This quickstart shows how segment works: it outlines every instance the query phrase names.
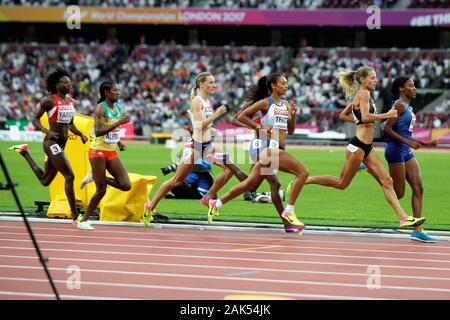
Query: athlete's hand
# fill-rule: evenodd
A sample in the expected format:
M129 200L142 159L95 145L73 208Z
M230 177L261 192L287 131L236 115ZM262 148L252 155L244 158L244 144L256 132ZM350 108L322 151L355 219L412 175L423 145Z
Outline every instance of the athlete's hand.
M225 105L221 105L216 111L217 115L220 116L226 113L227 111L227 107Z
M393 108L389 110L386 115L387 115L387 118L396 118L398 117L398 113L396 109L394 108Z
M129 122L130 118L130 117L127 113L123 113L120 120L119 121L120 124L125 124Z
M295 117L298 109L296 103L294 102L293 101L290 105L290 110L289 108L290 115L291 117Z
M408 144L410 147L416 150L420 148L421 148L422 145L419 142L415 141L410 141Z
M80 137L82 141L83 145L84 144L88 141L88 139L82 132L80 136Z
M126 146L120 141L117 143L117 147L118 146L120 151L124 151L126 150Z
M437 145L437 140L431 140L433 141L423 143L423 146L428 147L436 147Z
M55 140L59 139L59 137L58 133L57 133L53 131L48 131L47 134L46 138L47 137L49 139L51 139Z

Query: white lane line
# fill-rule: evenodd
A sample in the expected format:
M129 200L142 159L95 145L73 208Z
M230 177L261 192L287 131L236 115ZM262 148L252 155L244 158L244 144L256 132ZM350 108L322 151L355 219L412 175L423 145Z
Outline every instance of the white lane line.
M178 267L184 269L190 268L213 269L237 270L267 272L277 272L284 273L305 274L330 275L348 276L363 277L367 278L368 274L364 273L339 272L287 269L276 268L276 269L269 268L247 267L229 266L231 265L221 266L204 264L200 265L196 264L168 263L145 262L133 261L107 260L87 259L51 257L51 261L61 261L82 262L106 264L113 264L147 266ZM444 277L435 277L415 275L406 276L404 275L388 275L384 273L380 276L383 278L402 279L412 279L446 281L450 281L450 278ZM37 260L37 257L22 256L0 255L0 258L4 258L32 260ZM414 269L418 269L422 275L425 268L417 267ZM356 265L361 267L366 270L369 265L368 265ZM450 269L444 269L444 271L450 271ZM6 263L6 260L1 262ZM353 266L350 263L349 266Z
M157 289L181 291L198 292L207 292L224 293L228 295L237 293L242 294L260 295L281 296L300 298L334 299L366 300L380 299L379 298L358 296L329 295L317 294L286 293L284 292L260 291L248 290L224 289L220 288L214 289L209 288L173 286L151 285L120 283L92 282L85 281L81 282L83 286L92 285L96 287L103 286L125 288ZM46 279L20 278L10 277L0 277L0 281L21 281L30 283L31 282L47 282L49 281ZM53 280L56 283L66 284L66 280ZM191 293L190 299L193 298Z
M177 232L171 233L166 230L166 232L151 233L151 230L157 230L155 229L149 229L149 232L135 232L115 230L109 230L109 231L97 229L96 228L95 233L108 233L119 234L144 235L142 236L154 235L157 237L164 237L164 236L181 238L186 237L194 237L211 238L211 241L215 241L218 237L221 238L236 240L238 239L251 240L278 241L297 242L301 244L306 242L319 243L346 244L372 246L394 246L411 247L415 249L422 248L434 248L450 250L450 244L448 245L442 246L434 244L426 244L414 242L410 244L409 236L400 239L409 241L401 242L396 239L397 243L379 242L366 242L344 241L334 241L321 240L329 236L325 235L314 236L315 240L309 240L303 236L289 234L284 234L279 237L275 238L269 236L265 237L240 236L229 234L223 236L223 233L212 230L210 233L219 233L221 234L212 235L204 234L207 232L199 231L196 233L186 233L183 229L183 233ZM83 232L74 228L68 229L33 227L33 230L36 230L64 232L69 231L79 235ZM27 234L25 227L7 226L0 225L0 228L4 228L9 229L13 228L25 230L24 234ZM346 235L337 236L335 237L360 238L362 237L356 236ZM86 236L86 232L82 233ZM232 232L236 234L239 232Z
M69 238L74 238L86 240L90 239L95 240L101 239L104 240L114 240L127 241L134 240L148 243L149 242L153 241L165 243L175 243L209 245L220 245L243 246L244 248L229 249L229 251L247 251L265 248L286 247L282 245L276 245L241 243L223 242L201 241L179 240L169 240L154 238L133 238L111 237L70 236L64 235L40 234L34 234L40 237L39 242L48 243L54 243L54 241L46 240L42 240L42 237L54 238L64 238L64 243L70 243ZM450 253L412 251L401 250L403 251L393 250L380 250L365 248L358 249L329 247L321 247L300 245L297 248L304 249L340 251L363 252L386 253L413 254L417 257L417 255L441 255L450 257ZM104 244L89 242L95 245L142 247L146 248L152 245L124 244L116 244L112 243ZM30 242L29 239L0 238L0 241L17 241ZM20 233L0 232L0 235L21 235ZM76 244L88 244L85 242L78 242L77 240ZM251 245L254 247L246 248Z
M28 292L22 292L4 291L0 291L0 295L16 296L25 297L25 296L32 297L40 297L52 299L56 300L55 295L53 294L38 293ZM62 299L76 299L97 300L115 300L119 299L124 300L134 300L136 299L120 298L107 297L93 296L69 295L59 295L61 300Z
M63 246L78 245L106 247L143 248L161 250L196 251L205 252L214 252L224 254L230 253L231 254L238 254L242 253L256 255L277 255L303 257L323 257L343 259L360 259L398 261L409 261L418 262L417 258L378 257L372 256L363 256L341 255L314 253L285 252L267 251L249 251L243 252L221 249L196 248L188 247L171 247L165 246L161 248L154 248L150 246L126 245L119 245L104 243L71 243L63 243ZM113 250L115 251L98 251L99 253L120 254L131 254L146 255L146 253L136 252L123 252ZM440 260L419 258L419 262L425 262L450 264L450 260ZM47 243L50 245L61 245L62 243L56 243L52 241L39 241L39 243ZM9 249L21 248L22 249L29 249L31 248L17 247L0 246L0 248ZM20 242L29 242L29 240L9 240L7 241ZM59 249L46 247L43 251L50 250L57 250ZM74 252L78 252L75 249ZM83 250L79 251L83 253Z
M324 265L355 266L362 266L367 267L374 264L365 263L365 264L350 263L328 262L315 261L295 260L271 259L262 259L238 257L228 257L208 256L172 254L164 253L159 254L153 253L138 253L120 252L116 251L112 252L85 250L54 249L45 249L45 251L68 253L79 253L98 254L121 255L125 256L127 255L131 255L147 257L158 257L167 258L167 257L188 259L204 259L234 261L264 262L264 263L271 262L277 263L308 264L312 264L316 266L320 264ZM385 268L408 269L431 270L446 271L450 271L450 268L449 268L414 266L383 265L382 265L377 263L377 266ZM0 247L0 249L26 250L34 252L35 248L11 247Z

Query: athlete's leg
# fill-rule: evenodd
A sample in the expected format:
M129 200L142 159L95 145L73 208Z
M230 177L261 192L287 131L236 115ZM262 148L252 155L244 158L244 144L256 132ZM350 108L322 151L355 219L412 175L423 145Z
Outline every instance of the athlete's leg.
M28 151L25 151L20 152L20 156L21 154L25 159L38 179L40 183L44 186L48 186L53 180L58 172L54 166L52 165L51 160L50 162L47 155L46 158L43 171L40 167L34 160L31 156Z
M78 213L76 206L75 194L74 189L74 174L71 167L69 162L65 154L63 149L57 144L54 141L48 140L44 142L44 150L49 160L54 168L62 174L65 180L65 193L70 207L72 212L72 218L76 220Z
M395 193L393 185L393 180L386 171L381 161L373 149L369 154L364 160L364 162L374 175L380 183L384 193L386 199L391 206L394 210L397 215L399 220L404 219L408 217L407 215L400 205L399 201Z
M294 206L299 195L309 175L308 169L299 161L293 157L288 153L282 150L278 151L279 163L279 169L280 171L293 174L295 176L291 188L291 192L289 196L288 205Z
M393 184L394 190L398 199L400 199L404 196L405 190L406 168L405 164L404 162L400 162L398 163L389 163L389 173L393 180Z
M155 209L157 205L166 195L169 192L174 188L181 185L187 177L195 162L201 155L194 149L192 149L192 153L188 156L183 159L178 166L174 176L170 179L162 183L160 187L151 201L146 205L146 209L151 212Z
M405 163L406 169L406 179L410 185L412 190L412 197L411 201L413 212L414 217L420 218L422 215L423 188L421 172L420 167L415 157Z
M284 208L283 203L279 192L281 188L281 183L280 185L279 179L277 175L272 175L270 176L266 176L266 181L269 183L270 187L272 203L273 203L281 219L282 212L283 214ZM284 224L284 220L282 219L282 220Z
M115 158L106 162L106 168L108 171L114 178L106 177L107 184L116 188L123 191L129 191L131 188L131 184L128 173L121 160L117 156Z
M358 170L359 166L361 162L364 158L364 151L359 148L355 152L351 152L348 150L346 150L346 158L339 178L335 176L329 175L313 176L309 176L305 184L317 184L325 186L332 187L343 190L347 188L351 182Z
M87 221L93 212L97 207L99 203L104 196L106 192L107 187L106 172L106 159L101 157L96 158L91 158L89 159L91 166L93 179L96 186L96 190L90 201L86 211L82 218L80 222Z

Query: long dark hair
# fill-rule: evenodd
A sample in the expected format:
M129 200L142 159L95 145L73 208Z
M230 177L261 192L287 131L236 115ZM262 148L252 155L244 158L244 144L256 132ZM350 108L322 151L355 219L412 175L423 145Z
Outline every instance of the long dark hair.
M399 98L400 94L400 87L403 87L404 85L410 78L405 76L400 76L395 78L391 86L391 91L392 95L396 98Z
M112 88L115 84L114 82L110 81L105 81L101 83L99 91L100 95L100 98L97 103L98 104L106 100L106 94L105 92L112 89Z
M56 66L54 71L48 76L46 82L47 86L47 90L52 93L55 94L57 93L56 83L58 83L61 78L65 76L69 77L70 78L69 74L66 70L59 66Z
M278 72L270 73L269 76L264 76L259 79L257 84L250 86L245 97L246 103L250 105L260 100L265 98L271 94L272 89L271 85L276 83L279 77L283 76L283 74Z

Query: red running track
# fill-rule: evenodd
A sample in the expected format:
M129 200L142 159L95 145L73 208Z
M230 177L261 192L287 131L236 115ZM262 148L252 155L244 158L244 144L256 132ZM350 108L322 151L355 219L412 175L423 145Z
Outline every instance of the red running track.
M250 232L180 229L164 229L136 227L96 225L97 230L92 232L81 231L68 224L42 223L31 223L43 254L50 259L48 265L62 299L122 299L221 300L231 296L263 296L268 299L275 297L287 299L450 299L450 242L427 244L414 242L409 239L321 235L298 235L268 232ZM52 291L23 222L0 221L0 299L54 299ZM80 281L78 286L74 280L78 277Z

